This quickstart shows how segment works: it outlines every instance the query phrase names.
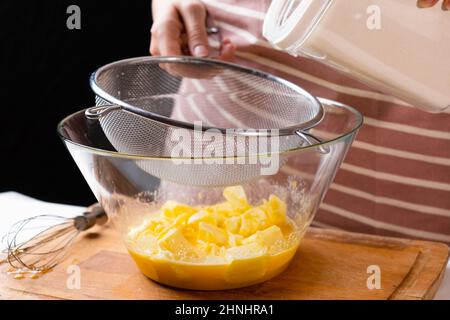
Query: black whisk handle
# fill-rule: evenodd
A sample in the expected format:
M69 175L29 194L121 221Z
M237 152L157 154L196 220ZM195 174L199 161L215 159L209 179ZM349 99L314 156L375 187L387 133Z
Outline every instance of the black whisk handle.
M74 225L76 229L80 231L84 231L89 229L95 225L102 225L106 223L108 219L106 213L102 207L98 204L94 204L87 209L89 210L82 215L83 216L78 216L74 218Z

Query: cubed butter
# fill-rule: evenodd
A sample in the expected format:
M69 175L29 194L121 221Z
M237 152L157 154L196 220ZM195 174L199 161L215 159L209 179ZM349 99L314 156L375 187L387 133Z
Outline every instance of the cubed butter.
M281 244L284 240L284 238L283 234L281 230L278 226L274 225L272 225L272 226L257 233L258 236L268 248L277 244Z
M239 215L241 212L237 210L234 209L232 205L228 202L221 202L223 203L219 203L210 207L209 206L209 210L220 215L224 216L235 215Z
M230 232L233 233L238 233L240 229L241 223L241 217L239 216L231 216L233 217L226 218L224 221L225 229Z
M139 233L135 239L133 245L138 249L140 253L151 255L152 254L156 254L158 251L158 245L156 239L150 230L146 230Z
M226 275L227 282L231 283L235 283L256 281L265 275L267 268L267 249L264 247L256 243L252 243L245 245L239 246L227 249L226 256L230 263Z
M259 236L259 234L258 232L242 240L242 244L246 244L257 243L263 244Z
M279 225L283 225L286 221L286 214L287 212L286 203L276 196L272 194L269 198L268 202L266 203L267 207L268 208L267 213L271 222L274 224Z
M190 215L196 212L196 209L184 204L181 204L174 201L167 201L161 208L161 215L166 218L175 218L179 215L185 213L189 215Z
M224 188L223 195L229 204L230 203L233 208L240 211L249 209L250 207L244 190L242 186L235 186L231 187Z
M184 236L177 228L171 228L158 242L159 247L163 249L171 252L175 257L179 259L196 257L197 255L195 248Z
M251 207L242 186L225 188L223 195L226 201L215 205L194 207L170 201L163 205L160 210L138 227L130 229L127 247L143 273L153 279L172 286L185 288L205 290L240 287L257 283L268 279L283 269L295 253L299 243L291 241L291 235L296 229L296 225L287 216L286 204L279 198L273 195L255 207Z
M253 234L257 231L259 226L259 222L254 219L251 215L247 215L243 214L241 218L241 224L240 228L239 233L245 237L247 237Z
M203 222L200 222L199 225L198 234L198 238L206 242L211 242L215 243L219 245L223 245L227 243L227 236L226 232L222 229L215 226L211 224Z
M198 223L203 222L208 223L213 225L217 225L218 221L218 220L214 213L206 211L201 210L191 215L187 221L187 224L192 225L197 225Z
M163 221L161 220L152 219L147 222L145 230L148 231L149 231L155 234L159 234L159 232L163 230L165 226Z
M217 256L225 255L224 254L223 250L224 251L223 247L216 244L215 243L199 241L199 249L200 249L205 253L208 255Z
M265 247L268 249L277 244L281 246L283 244L284 238L283 234L280 228L276 225L272 225L272 226L265 229L257 232L250 236L242 240L242 244L247 244L256 243Z
M248 210L244 213L244 217L247 217L254 220L258 223L258 229L262 229L266 228L269 224L270 223L269 219L267 215L261 208L257 207Z
M228 233L228 245L231 247L233 247L241 245L244 238L242 235L236 234L229 232Z

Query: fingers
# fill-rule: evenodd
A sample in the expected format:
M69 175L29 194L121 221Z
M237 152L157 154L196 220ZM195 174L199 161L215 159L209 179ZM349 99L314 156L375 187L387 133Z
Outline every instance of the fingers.
M151 32L152 36L150 51L152 55L159 55L168 56L181 55L182 51L182 40L181 42L182 25L178 18L171 18L164 20L160 23L155 23L152 28Z
M151 40L150 53L155 56L165 56L192 55L198 57L208 57L210 52L206 22L207 14L204 4L198 0L162 0L153 2L153 6L154 24L151 31ZM229 39L225 39L221 45L220 52L218 58L227 61L233 61L236 47Z
M176 77L182 77L185 81L188 79L207 79L211 78L217 74L217 69L208 65L202 64L200 68L195 64L179 62L179 63L176 62L172 63L160 63L159 66L166 71L172 75Z
M150 53L155 56L163 55L168 56L181 55L182 51L182 41L181 36L183 29L183 25L176 9L170 2L166 0L160 1L152 1L152 11L154 23L151 30L151 38Z
M230 39L226 38L225 38L221 46L220 52L219 59L226 61L233 61L235 54L236 49L236 45L232 43Z
M417 6L420 8L429 8L434 6L440 1L438 0L418 0ZM449 10L450 10L450 0L443 0L442 3L442 9L446 11Z
M428 8L432 7L438 3L440 1L438 0L418 0L417 6L420 8Z
M207 57L209 53L208 44L208 37L206 27L206 9L204 5L199 1L181 1L177 3L177 7L178 11L182 17L188 38L188 43L190 51L193 56L200 57Z

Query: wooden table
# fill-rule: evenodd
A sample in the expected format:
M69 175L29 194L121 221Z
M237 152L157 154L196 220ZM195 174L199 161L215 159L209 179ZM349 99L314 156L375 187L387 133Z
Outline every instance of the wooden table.
M175 289L160 285L144 277L135 266L115 232L109 226L93 230L78 239L67 259L57 268L38 279L27 279L17 280L6 274L7 265L0 265L0 299L431 299L438 289L444 273L449 254L449 246L439 243L364 235L345 232L311 228L305 237L295 257L287 270L276 278L263 284L236 290L206 292ZM67 284L69 275L67 271L70 264L80 267L81 285L80 289L68 289ZM371 266L379 266L381 273L381 289L369 289L367 283Z

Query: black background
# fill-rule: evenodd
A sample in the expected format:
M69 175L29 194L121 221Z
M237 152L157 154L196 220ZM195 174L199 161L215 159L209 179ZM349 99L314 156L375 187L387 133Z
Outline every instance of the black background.
M94 96L89 87L88 79L91 73L97 68L107 63L124 58L148 55L151 21L151 0L139 0L117 1L95 0L72 1L58 0L30 1L0 0L0 44L1 48L0 69L1 74L0 89L1 94L0 101L0 191L16 191L42 200L82 205L88 205L95 200L88 187L56 132L57 123L66 116L78 110L94 105ZM66 14L67 6L75 4L81 8L81 30L69 30L66 25L66 21L70 14Z

